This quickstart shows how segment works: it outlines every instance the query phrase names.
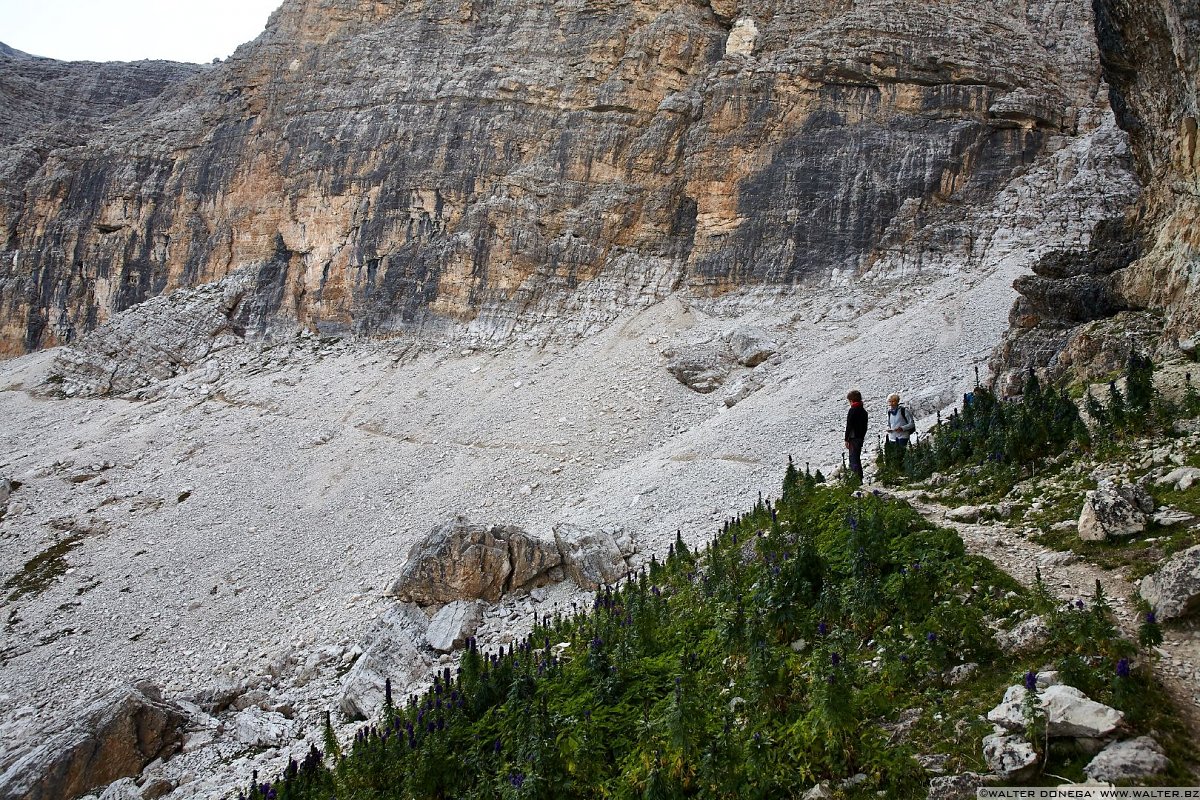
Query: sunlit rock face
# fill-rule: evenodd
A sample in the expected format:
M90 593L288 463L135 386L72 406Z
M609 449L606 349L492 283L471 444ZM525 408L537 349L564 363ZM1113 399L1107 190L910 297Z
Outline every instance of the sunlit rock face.
M254 271L255 334L296 326L323 331L457 333L490 342L542 335L550 328L586 332L629 306L651 302L679 289L708 295L755 284L802 285L862 275L944 268L947 254L965 257L999 225L989 204L1016 175L1102 126L1108 109L1091 9L1068 1L762 0L667 3L546 0L445 3L368 0L286 0L261 36L226 61L168 86L151 101L109 110L72 138L35 125L10 146L34 155L1 159L0 354L11 355L72 340L120 311L171 289L213 282L242 267ZM23 61L0 55L0 80L8 81Z

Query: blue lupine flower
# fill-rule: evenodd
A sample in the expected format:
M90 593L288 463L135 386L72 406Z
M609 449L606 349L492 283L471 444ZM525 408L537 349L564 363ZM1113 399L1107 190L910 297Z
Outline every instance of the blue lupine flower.
M1145 616L1145 620L1147 624L1156 624L1156 613L1152 610L1147 612Z
M1123 678L1128 678L1130 675L1130 663L1127 658L1123 658L1118 661L1116 669L1118 677Z
M1032 692L1036 690L1037 686L1037 677L1036 673L1032 671L1028 671L1025 675L1024 680L1024 684L1027 691Z

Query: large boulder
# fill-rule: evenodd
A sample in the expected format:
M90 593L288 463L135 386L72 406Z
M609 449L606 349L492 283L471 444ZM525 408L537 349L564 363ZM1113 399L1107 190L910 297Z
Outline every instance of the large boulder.
M1166 771L1170 763L1159 744L1150 736L1142 736L1134 739L1111 743L1091 760L1084 769L1085 774L1093 780L1111 783L1122 780L1136 780L1160 774Z
M156 759L167 757L178 748L187 716L175 705L164 702L158 689L147 684L117 690L104 696L83 710L64 732L50 738L39 747L14 762L0 778L0 800L61 800L80 796L91 790L140 773L145 766Z
M583 589L592 590L602 584L615 582L630 569L627 559L634 551L632 541L628 534L621 529L612 530L583 527L568 523L560 523L553 528L556 543L562 555L566 574Z
M422 676L433 662L433 655L424 645L429 621L420 608L412 604L402 603L393 606L384 613L368 636L366 649L344 678L340 706L341 711L350 719L368 719L385 703L386 683L389 677L398 691Z
M741 326L733 331L730 337L730 346L734 357L738 363L748 367L754 367L768 359L778 351L778 345L764 330L751 326Z
M463 645L469 636L473 635L482 620L482 609L479 601L456 601L445 606L435 614L426 633L426 641L432 649L442 653L449 652Z
M1121 485L1109 480L1100 481L1098 488L1086 494L1084 506L1078 521L1078 534L1080 539L1087 541L1099 541L1130 536L1141 532L1146 528L1147 513L1153 511L1153 502L1141 487L1136 485Z
M1066 685L1056 684L1038 688L1038 707L1045 715L1047 734L1052 737L1101 738L1113 732L1122 724L1124 717L1123 713L1088 698L1079 689ZM1026 727L1025 708L1026 688L1020 684L1008 687L1001 703L987 713L987 720L1011 732L1023 731Z
M495 603L506 592L540 585L554 578L562 560L556 545L530 536L519 527L475 524L460 516L432 530L428 536L413 545L400 575L389 592L403 601L427 605L437 605L463 599L481 599Z
M686 386L696 392L704 394L714 392L725 380L732 369L728 351L723 345L691 345L689 348L668 350L665 354L668 359L667 370Z
M1173 556L1155 572L1142 580L1138 592L1154 610L1160 621L1183 617L1200 605L1200 545L1196 545Z
M456 517L433 530L429 535L412 546L400 576L392 586L391 593L403 601L425 605L445 603L464 598L480 598L495 602L500 598L512 569L508 545L501 527L469 523L464 517Z
M1046 714L1047 732L1049 736L1099 738L1109 735L1123 723L1124 716L1122 712L1090 699L1079 689L1066 685L1053 685L1039 692L1039 704Z

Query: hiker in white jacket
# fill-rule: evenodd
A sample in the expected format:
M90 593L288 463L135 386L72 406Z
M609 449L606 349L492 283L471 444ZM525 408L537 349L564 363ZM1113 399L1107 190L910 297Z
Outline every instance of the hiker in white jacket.
M887 427L887 438L885 446L885 456L890 463L899 466L903 459L904 452L909 442L909 438L916 430L915 420L911 411L905 406L900 404L900 395L893 393L888 398Z

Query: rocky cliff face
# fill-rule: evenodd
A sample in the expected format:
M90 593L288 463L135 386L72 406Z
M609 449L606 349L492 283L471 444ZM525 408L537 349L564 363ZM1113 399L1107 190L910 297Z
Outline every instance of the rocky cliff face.
M450 330L488 341L541 336L554 327L586 330L627 306L652 301L680 288L707 295L746 285L793 285L945 269L972 257L1000 223L994 201L1016 176L1100 127L1107 111L1090 10L1062 0L959 1L843 0L579 3L574 0L443 4L366 0L286 0L257 41L141 105L96 115L103 123L64 140L43 128L24 133L14 146L39 157L0 163L5 192L0 198L0 352L9 355L69 341L121 311L168 290L212 282L240 268L254 274L240 331L265 333L278 326L371 333ZM27 62L0 58L0 75L11 84ZM1122 205L1127 179L1117 175L1111 204Z
M1200 9L1195 2L1140 2L1136 0L1095 0L1102 64L1113 91L1113 105L1120 126L1129 132L1139 176L1145 188L1140 201L1137 225L1146 242L1146 253L1121 275L1119 289L1131 302L1163 313L1167 332L1176 336L1193 336L1200 324L1200 155L1197 151L1198 98L1196 77L1200 70Z
M1021 373L1031 365L1056 378L1068 374L1079 380L1096 380L1121 367L1134 349L1168 358L1178 356L1177 342L1194 341L1200 322L1200 178L1198 173L1196 76L1200 70L1197 36L1200 32L1200 12L1195 3L1094 0L1101 61L1118 124L1128 133L1142 192L1129 214L1106 222L1086 248L1050 254L1033 269L1037 274L1016 283L1021 295L1010 317L1011 327L991 361L1003 391L1019 391Z

